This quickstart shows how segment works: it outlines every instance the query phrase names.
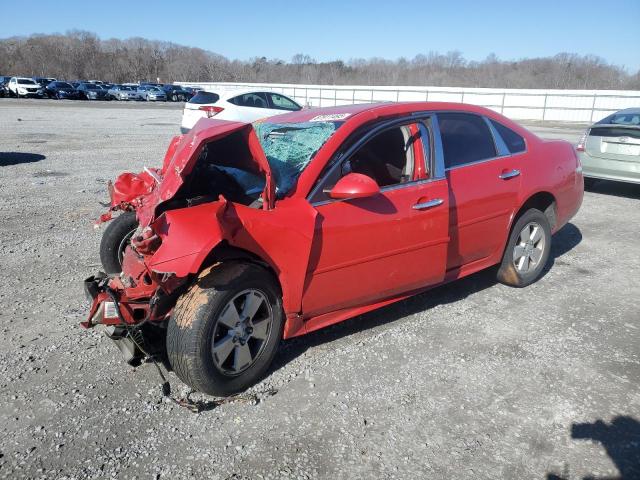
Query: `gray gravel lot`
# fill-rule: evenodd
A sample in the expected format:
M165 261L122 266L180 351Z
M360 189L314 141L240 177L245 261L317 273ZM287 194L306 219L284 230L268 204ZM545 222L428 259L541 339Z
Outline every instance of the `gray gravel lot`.
M0 100L0 457L0 478L335 478L565 478L640 478L640 311L640 186L602 183L586 194L581 212L554 237L551 267L539 282L523 290L496 284L488 271L304 337L285 342L269 376L253 389L259 402L232 402L197 415L161 399L157 372L149 364L132 370L101 331L80 329L87 308L80 282L99 268L98 249L100 234L91 223L104 210L97 202L107 200L105 182L122 171L160 165L170 137L178 132L181 105ZM577 140L584 126L533 125L542 136ZM176 393L187 393L174 376L169 375ZM274 396L261 393L275 387Z

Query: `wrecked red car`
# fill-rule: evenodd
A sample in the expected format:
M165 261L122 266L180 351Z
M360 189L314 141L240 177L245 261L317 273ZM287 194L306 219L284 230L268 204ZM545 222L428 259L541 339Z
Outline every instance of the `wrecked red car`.
M582 168L571 144L561 141L544 141L496 112L475 106L449 103L404 103L358 105L293 112L253 124L202 119L189 133L172 140L161 169L147 169L139 174L123 174L110 186L111 210L103 219L120 212L105 231L101 253L106 272L84 281L92 302L85 328L102 324L132 365L148 357L163 358L184 382L199 391L224 396L250 387L266 372L281 340L302 335L497 264L498 281L521 288L540 278L549 257L552 235L580 209L583 192Z

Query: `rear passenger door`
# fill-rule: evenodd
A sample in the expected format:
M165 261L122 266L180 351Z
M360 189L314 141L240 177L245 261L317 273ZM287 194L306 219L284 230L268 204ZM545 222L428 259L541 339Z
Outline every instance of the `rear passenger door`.
M447 258L447 270L451 271L476 262L500 257L507 237L511 217L516 207L520 185L520 155L511 153L491 122L485 117L476 114L460 112L437 113L438 126L442 142L446 175L449 186L449 203L450 207L449 224L450 243Z

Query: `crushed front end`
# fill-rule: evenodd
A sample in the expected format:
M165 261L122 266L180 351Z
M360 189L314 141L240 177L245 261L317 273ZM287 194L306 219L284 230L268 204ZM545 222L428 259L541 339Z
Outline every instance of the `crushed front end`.
M234 202L257 210L269 208L272 204L273 187L270 178L267 161L250 124L214 121L199 124L189 134L176 137L171 142L161 169L146 169L139 174L125 173L109 184L110 208L98 223L110 220L112 212L123 211L134 212L139 226L121 255L121 273L107 275L102 272L85 280L84 289L91 302L88 317L81 325L86 328L102 325L131 365L138 365L146 356L164 360L166 356L166 326L176 302L211 259L210 254L217 245L227 240L240 226L232 220L223 218L228 206Z
M178 279L175 275L154 273L146 264L161 242L159 237L147 226L142 232L137 232L124 254L121 274L108 276L102 273L87 278L84 282L85 293L92 301L87 320L81 324L85 329L100 325L104 326L106 335L113 340L123 354L126 362L136 367L146 357L164 358L166 321L188 278Z

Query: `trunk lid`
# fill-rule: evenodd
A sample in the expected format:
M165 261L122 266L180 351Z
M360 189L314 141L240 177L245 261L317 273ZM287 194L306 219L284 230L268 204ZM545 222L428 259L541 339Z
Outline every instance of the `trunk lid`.
M595 125L590 130L585 145L585 149L588 154L594 157L636 162L640 161L640 128L616 125Z

